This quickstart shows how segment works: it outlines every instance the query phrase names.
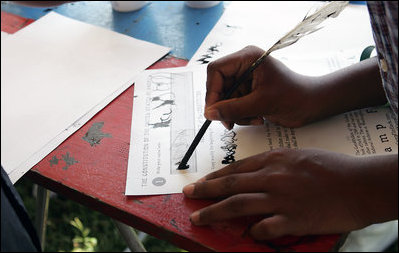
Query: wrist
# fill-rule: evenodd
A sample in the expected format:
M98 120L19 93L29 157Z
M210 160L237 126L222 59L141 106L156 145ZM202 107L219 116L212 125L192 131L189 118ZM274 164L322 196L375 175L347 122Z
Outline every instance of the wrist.
M351 179L347 183L351 185L349 194L352 201L352 207L354 211L360 219L364 226L388 221L398 219L398 161L397 153L393 155L384 155L355 158L355 169L349 172L347 177Z
M385 104L386 100L385 93L383 89L376 59L369 59L324 76L316 77L312 79L313 83L312 95L317 103L315 105L318 111L316 117L319 119L343 113L352 110Z

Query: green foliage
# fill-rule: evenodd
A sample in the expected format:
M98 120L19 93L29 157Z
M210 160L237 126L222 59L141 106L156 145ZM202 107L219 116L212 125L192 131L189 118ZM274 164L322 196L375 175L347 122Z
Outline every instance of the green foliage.
M73 248L72 252L91 252L95 251L95 247L97 246L97 239L94 237L89 237L90 229L84 227L82 223L79 218L75 217L74 220L70 221L70 224L76 228L78 232L75 236L72 241L73 243Z
M96 245L93 251L104 252L120 252L125 250L127 246L113 222L111 218L98 212L60 195L56 195L50 198L46 231L44 252L70 252L79 248L83 249L82 245L86 244L91 245L95 244L95 241L89 238L96 238ZM23 177L14 185L20 194L32 222L34 223L36 207L36 199L32 196L33 184L30 180ZM159 240L149 235L143 243L148 252L177 252L182 251L166 241ZM77 222L74 217L79 217ZM81 245L75 248L74 245Z
M60 195L56 195L50 198L46 231L45 247L44 252L57 252L62 251L71 252L74 248L74 238L77 237L77 229L80 230L75 226L71 225L71 221L77 222L73 219L78 216L80 221L86 228L90 229L90 237L96 238L97 242L96 250L102 252L120 252L126 249L127 246L117 229L109 217L71 200ZM15 185L24 203L29 215L34 223L36 205L36 199L32 196L33 184L29 179L21 178ZM84 235L80 231L80 238ZM79 239L75 242L79 243Z

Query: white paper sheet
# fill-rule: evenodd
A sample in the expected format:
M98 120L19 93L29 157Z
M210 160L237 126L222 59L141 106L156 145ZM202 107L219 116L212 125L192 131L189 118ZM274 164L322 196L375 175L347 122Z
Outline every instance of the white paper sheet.
M5 32L1 31L1 41L2 41L8 37L10 36L10 34Z
M188 162L189 168L183 171L177 170L178 164L183 157L205 119L203 115L205 93L206 65L171 69L155 70L147 70L136 79L135 94L133 109L131 137L126 188L125 195L144 195L178 193L182 191L183 186L195 181L203 176L232 162L256 154L278 148L319 148L352 155L381 155L394 153L398 152L397 135L397 121L389 108L371 108L350 112L299 128L294 129L286 128L267 122L262 126L235 126L233 130L227 131L220 122L213 122L208 129ZM327 63L324 68L331 68Z
M169 52L169 48L160 46L62 16L53 12L43 17L4 40L1 44L1 163L14 184L21 176L44 157L119 94L133 83L132 78L140 72Z
M192 65L205 64L226 55L240 50L249 45L254 45L266 50L297 25L311 9L321 5L326 2L304 1L232 1L227 7L222 16L189 62L188 66ZM339 54L359 61L362 50L366 47L374 44L367 6L350 4L336 17L325 21L322 29L301 39L296 43L286 48L273 52L272 56L284 61L288 66L298 73L310 75L321 75L326 73L320 72L319 63L325 61L323 57L327 54ZM313 65L297 64L290 59L307 61Z

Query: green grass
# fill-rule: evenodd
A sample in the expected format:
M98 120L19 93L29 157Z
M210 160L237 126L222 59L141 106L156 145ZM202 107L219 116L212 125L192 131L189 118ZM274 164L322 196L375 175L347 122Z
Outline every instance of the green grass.
M97 244L94 249L98 252L118 252L126 250L127 246L113 222L111 218L101 213L92 210L78 203L68 199L60 195L56 195L50 198L46 231L45 247L44 251L49 252L70 251L74 250L73 239L80 236L79 230L69 223L76 217L81 221L84 227L89 229L88 237L93 237L97 239ZM30 180L23 177L14 185L21 196L32 222L35 220L36 200L33 196L33 184ZM160 240L151 236L147 236L143 243L147 251L152 252L175 252L182 250L167 242Z

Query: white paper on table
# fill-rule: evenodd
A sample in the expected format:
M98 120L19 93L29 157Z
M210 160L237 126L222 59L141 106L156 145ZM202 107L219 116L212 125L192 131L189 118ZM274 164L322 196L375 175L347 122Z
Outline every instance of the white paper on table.
M8 37L10 36L10 34L5 32L1 31L1 41L2 41Z
M266 50L297 25L303 19L310 9L323 5L326 2L304 1L232 1L227 7L222 16L201 45L188 64L187 66L204 64L240 50L249 45L254 45ZM317 69L313 70L312 66L304 65L310 68L303 68L301 64L287 65L298 73L312 75L323 75L318 67L319 61L324 65L322 56L337 54L342 54L359 61L362 50L366 47L374 44L367 6L349 4L337 17L326 20L322 29L301 39L291 46L273 52L272 56L287 63L286 59L301 59L312 63Z
M170 49L65 17L56 13L52 12L32 23L1 42L1 163L13 183L86 122L107 104L133 83L133 77L169 52Z
M389 107L369 108L350 112L299 128L289 129L267 122L262 126L235 126L232 131L227 131L220 122L213 122L207 130L189 161L187 170L177 170L178 165L205 120L203 113L205 97L206 65L199 65L172 69L152 70L145 70L135 81L135 96L133 106L131 137L125 195L144 195L181 193L184 186L197 180L207 174L223 167L227 164L259 153L279 148L319 148L352 155L380 155L397 153L398 149L397 138L397 121ZM325 64L322 70L329 69L333 65Z

